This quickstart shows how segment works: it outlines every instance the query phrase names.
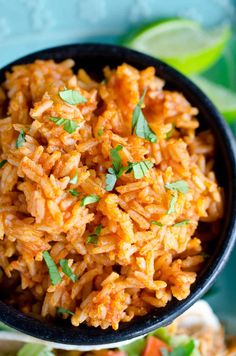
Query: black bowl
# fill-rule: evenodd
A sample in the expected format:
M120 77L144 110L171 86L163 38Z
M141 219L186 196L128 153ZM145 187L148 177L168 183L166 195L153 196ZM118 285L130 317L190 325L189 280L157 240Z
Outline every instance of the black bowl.
M118 331L114 331L110 328L106 330L81 325L76 328L66 321L58 320L54 322L40 321L26 315L0 301L0 320L10 326L22 332L38 338L59 343L83 346L87 345L91 346L117 343L143 335L159 327L167 325L187 309L203 295L213 283L225 264L233 247L236 235L236 158L235 141L227 125L211 102L191 81L174 69L162 62L149 56L128 49L110 45L88 44L76 44L48 49L31 54L12 63L0 70L0 82L4 81L4 73L14 65L30 63L37 59L52 59L59 61L69 58L74 58L77 67L85 68L89 73L97 79L102 79L102 68L107 65L114 67L124 62L128 63L139 69L154 65L158 76L164 79L168 88L182 92L192 105L199 109L200 128L210 128L214 135L217 143L217 165L218 179L225 191L225 204L224 215L220 234L214 241L214 245L210 252L210 256L191 289L191 294L184 300L178 302L175 298L163 308L155 309L147 315L139 317L128 323L122 323Z

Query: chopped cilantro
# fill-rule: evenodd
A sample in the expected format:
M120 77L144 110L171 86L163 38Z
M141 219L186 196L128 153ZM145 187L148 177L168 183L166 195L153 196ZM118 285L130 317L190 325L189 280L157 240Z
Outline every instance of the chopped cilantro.
M22 129L21 129L18 137L16 141L16 148L20 148L23 144L25 142L26 142L24 130Z
M176 195L172 195L170 201L169 206L169 210L168 208L167 214L169 215L173 213L175 213L175 204L177 201L177 193Z
M134 133L139 137L143 138L153 143L157 142L157 137L150 127L143 114L141 107L143 103L146 92L146 90L145 90L142 95L140 99L133 112L132 121L132 134L134 134Z
M159 222L154 220L155 221L151 221L151 224L156 225L160 227L161 227L165 226L163 224Z
M92 195L86 196L81 200L81 204L79 205L83 206L87 206L86 205L98 202L100 199L101 198L97 195L93 194Z
M85 103L87 102L87 99L85 98L75 90L62 90L64 91L59 91L59 95L62 100L69 104L74 105Z
M62 280L62 279L59 272L57 267L55 263L51 257L48 251L44 251L43 253L43 257L48 268L51 282L54 286L55 285L59 284Z
M101 224L99 225L95 228L94 232L87 237L87 243L90 244L97 244L98 240L98 238L103 227Z
M99 129L97 133L97 134L99 137L103 135L104 131L103 129Z
M129 162L128 169L126 172L126 173L130 173L133 169L135 179L140 179L147 175L148 170L152 168L153 167L153 163L151 161L147 160L143 161L134 163L133 162Z
M176 227L180 227L186 225L190 224L189 223L189 220L184 220L182 221L177 223L172 226Z
M79 192L75 189L70 189L69 192L71 195L76 197L77 196L81 193Z
M7 164L7 160L2 160L0 163L0 168L2 168L5 164L6 162Z
M117 180L123 173L126 169L126 167L123 167L121 158L119 154L119 151L123 149L123 146L119 145L115 148L112 148L110 151L110 155L112 162L112 167L108 169L108 173L106 175L106 184L105 189L108 191L112 191L115 185Z
M55 123L56 123L57 126L63 126L64 130L70 134L76 131L76 130L79 126L75 121L58 117L49 117L49 119Z
M78 180L78 174L76 174L70 179L69 183L72 184L77 184Z
M76 282L76 281L78 278L72 271L68 264L68 260L64 259L60 259L59 263L61 267L64 274L74 282Z
M67 309L62 307L58 307L57 309L57 313L62 314L74 315L74 312L71 311Z
M175 190L183 194L186 194L188 192L189 186L188 188L188 183L186 181L182 180L178 180L178 181L170 183L165 184L165 188L171 190Z

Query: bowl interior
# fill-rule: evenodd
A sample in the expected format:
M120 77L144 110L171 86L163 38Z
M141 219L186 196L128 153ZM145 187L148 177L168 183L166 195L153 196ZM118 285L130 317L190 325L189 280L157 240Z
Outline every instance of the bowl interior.
M29 63L37 59L52 59L59 61L69 58L73 58L76 64L75 69L82 68L86 69L93 78L99 80L103 78L103 68L108 65L113 68L125 61L139 69L145 68L150 65L155 67L157 75L165 80L167 88L181 91L192 105L199 109L199 118L201 125L200 129L210 128L215 136L217 145L217 155L216 171L220 185L224 187L225 195L225 201L227 205L222 221L221 232L214 241L214 245L210 246L209 257L204 267L198 276L196 283L192 286L190 296L181 302L174 299L163 308L155 309L148 315L136 318L131 322L121 324L118 332L111 329L103 330L99 328L91 328L81 324L78 328L71 326L69 322L58 319L54 321L40 321L25 315L0 301L0 319L9 325L23 332L42 339L62 343L78 345L101 345L107 343L114 343L133 338L144 334L169 323L194 303L199 298L203 295L213 282L225 263L233 246L235 237L236 213L236 181L234 140L227 126L207 97L190 81L172 68L160 61L134 51L115 46L89 44L87 45L75 45L63 46L41 51L23 58L0 70L0 82L3 82L5 71L10 69L13 64ZM1 292L1 300L5 293Z

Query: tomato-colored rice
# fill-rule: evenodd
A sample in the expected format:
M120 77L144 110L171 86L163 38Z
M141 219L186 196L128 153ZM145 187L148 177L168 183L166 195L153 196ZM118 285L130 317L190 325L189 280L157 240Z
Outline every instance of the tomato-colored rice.
M77 326L83 322L95 327L118 329L120 322L127 322L137 315L144 315L154 308L164 307L172 298L183 299L189 295L191 285L195 282L198 271L202 268L204 257L200 239L206 241L213 236L211 225L222 217L222 191L217 183L213 169L214 159L214 139L209 131L196 133L199 123L197 118L198 110L192 107L181 93L165 90L163 81L155 76L155 70L151 67L140 71L124 63L114 70L104 68L105 81L95 83L82 68L75 75L72 70L73 60L69 59L61 63L39 60L32 64L15 66L0 89L0 134L1 160L8 160L0 170L0 266L4 272L1 278L1 284L20 276L21 283L17 285L8 301L26 313L44 317L55 316L58 307L63 307L75 313L72 317L64 314L64 318L70 317L73 325ZM111 166L110 149L122 144L123 148L119 153L124 167L130 162L149 160L155 165L143 179L135 179L132 173L121 175L113 191L108 193L105 189L105 178L107 170ZM131 123L133 111L145 88L147 89L143 107L143 113L158 138L156 144L131 134ZM173 192L165 188L165 183L183 180L188 183L189 190L186 194L178 193L174 213L167 214ZM47 268L42 255L47 249L55 262L63 280L55 286L51 284ZM75 105L66 104L57 93L65 88L77 91L87 99L86 103ZM49 117L62 117L76 122L80 126L75 132L70 134L50 120ZM71 269L79 278L75 283L63 273L59 263L59 259L67 259ZM81 198L94 193L100 197L100 202L81 207ZM96 244L87 243L87 238L100 223L103 227ZM25 140L21 147L16 148L16 141L21 129L26 133ZM195 233L200 220L208 224L202 236ZM182 220L189 220L189 224L181 226L172 226ZM68 182L77 172L78 178L76 185ZM68 192L75 188L80 194L74 197ZM150 224L153 220L157 221L164 226ZM172 130L170 138L166 136Z

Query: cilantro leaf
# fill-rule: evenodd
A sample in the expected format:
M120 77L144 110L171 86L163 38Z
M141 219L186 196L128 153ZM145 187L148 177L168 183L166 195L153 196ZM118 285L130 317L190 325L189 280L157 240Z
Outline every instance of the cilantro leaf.
M165 184L165 188L171 190L175 190L183 194L186 194L188 192L189 188L188 183L186 181L182 180L178 180L178 181L170 183Z
M103 227L101 223L100 225L99 225L95 228L94 232L87 237L87 243L90 244L97 244L98 240L98 238Z
M155 221L151 221L151 224L156 225L160 227L161 227L165 226L163 224L159 222L154 220Z
M109 174L106 174L106 184L105 189L108 191L112 191L115 185L117 180L124 172L127 168L123 166L122 165L122 161L120 156L118 152L123 149L123 146L122 145L118 145L116 148L112 148L110 151L110 155L112 162L112 167L108 169Z
M105 190L107 191L111 191L113 190L117 180L117 177L115 173L110 173L106 174L106 181Z
M112 166L114 170L116 173L117 174L119 173L120 169L122 166L122 161L120 156L118 152L124 148L120 145L117 146L117 147L110 150L110 155L112 162Z
M46 264L48 268L51 282L54 286L55 285L59 284L62 280L62 279L59 272L57 267L55 263L51 257L48 251L44 251L43 253L43 257Z
M88 196L86 196L81 200L81 204L79 205L83 206L87 206L86 205L98 202L100 199L100 197L98 195L92 194Z
M23 144L25 142L26 142L24 130L22 129L21 129L18 137L16 141L16 148L20 148Z
M56 123L57 126L63 126L64 130L70 134L76 131L76 130L79 126L76 122L71 120L58 117L49 117L49 119L55 123Z
M2 160L0 163L0 168L2 168L5 164L6 162L7 164L7 160Z
M184 220L173 225L175 227L180 227L186 225L190 224L189 223L189 220L187 219L188 220Z
M172 195L170 201L169 206L169 210L168 208L167 214L169 215L173 213L175 213L175 204L177 201L177 195Z
M69 104L74 105L85 103L87 102L87 99L85 98L75 90L62 90L64 91L59 91L59 95L62 100Z
M134 134L134 133L139 137L143 138L153 143L157 142L157 137L155 133L152 130L145 118L142 111L141 107L143 103L146 92L146 90L145 90L140 99L133 112L132 121L132 134Z
M74 312L71 311L67 309L62 307L58 307L57 309L57 313L62 314L74 315Z
M98 136L101 137L103 135L104 131L103 129L99 129L97 133Z
M78 180L78 174L75 174L74 177L71 178L69 182L71 184L77 184Z
M97 244L98 242L98 236L93 234L92 234L88 236L87 239L87 243L90 244Z
M68 264L68 260L64 259L60 259L59 263L62 268L63 273L75 283L78 278L72 271Z
M68 191L72 196L76 196L75 197L79 195L81 193L79 192L75 189L71 189Z
M147 175L147 172L153 167L153 163L151 161L147 160L143 161L134 163L133 162L129 162L128 169L126 172L126 173L130 173L133 169L135 179L140 179Z

